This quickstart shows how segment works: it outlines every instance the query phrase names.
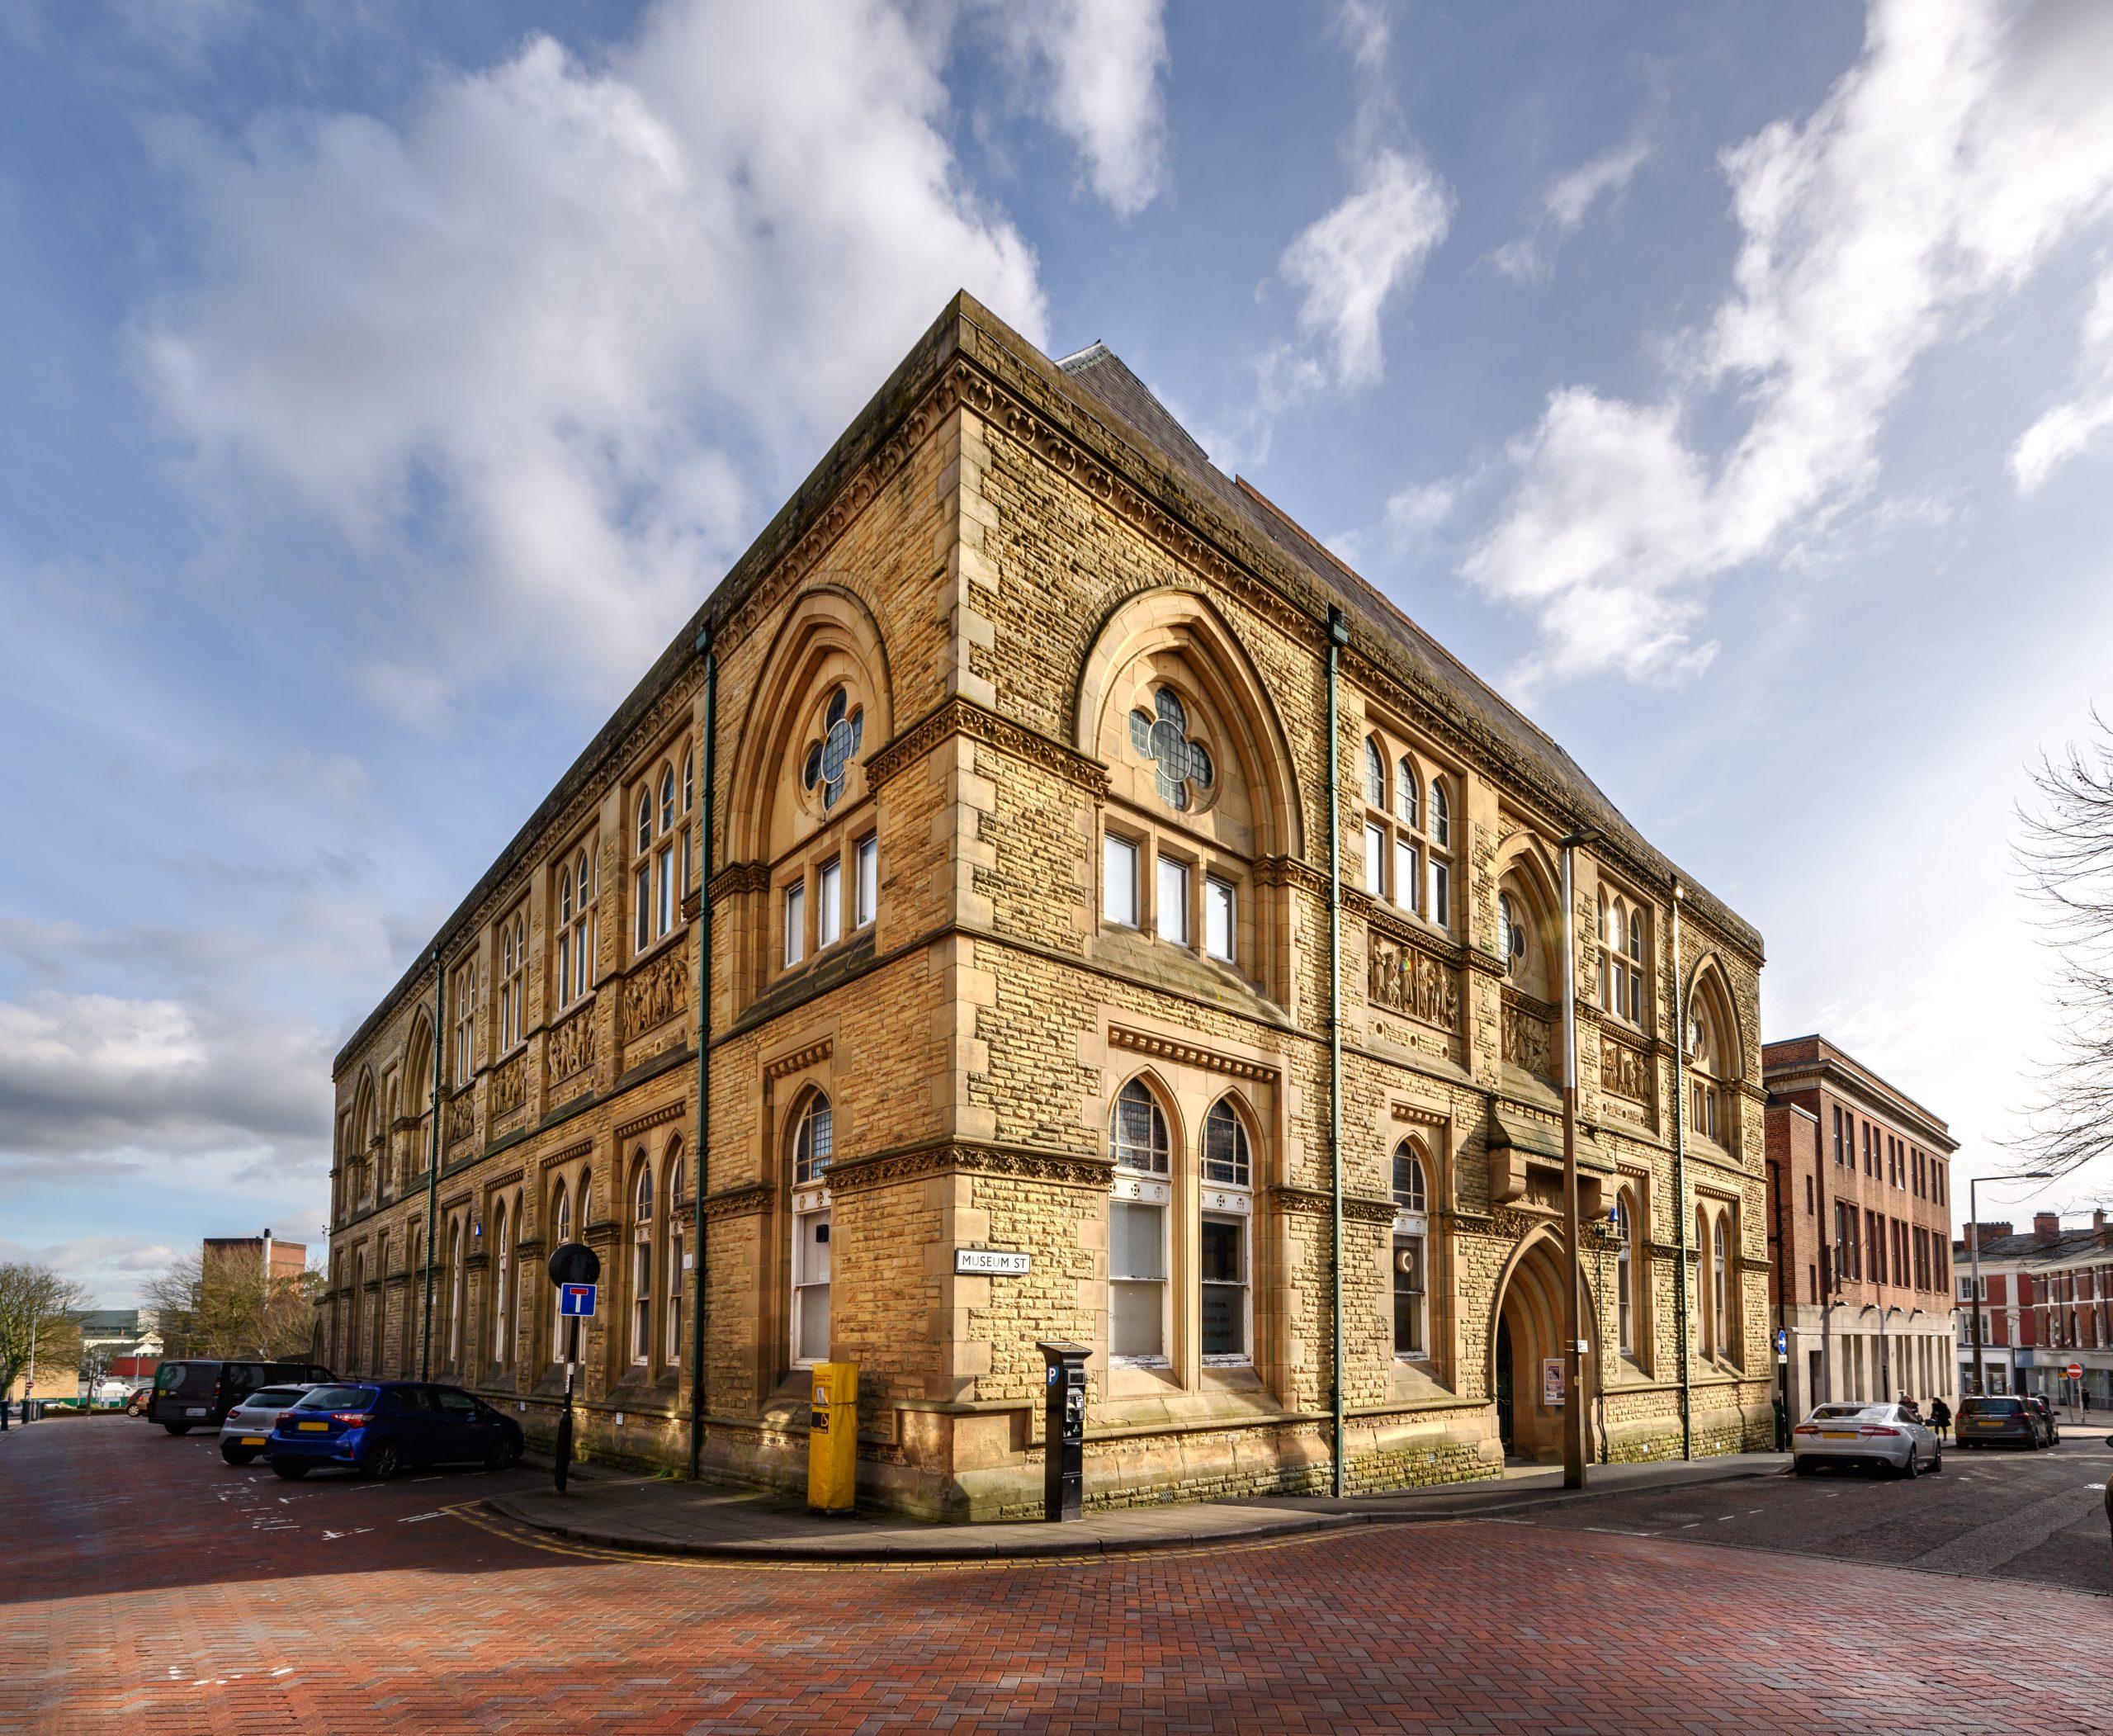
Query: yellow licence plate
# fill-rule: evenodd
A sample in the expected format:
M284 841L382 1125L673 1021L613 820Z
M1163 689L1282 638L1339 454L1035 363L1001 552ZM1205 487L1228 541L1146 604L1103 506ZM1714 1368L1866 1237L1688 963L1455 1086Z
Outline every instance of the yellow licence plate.
M1858 1438L1855 1431L1822 1431L1822 1438L1828 1440L1853 1440Z
M240 1438L240 1445L246 1447L260 1447L267 1444L267 1437L250 1436Z
M321 1421L301 1421L297 1426L299 1430L307 1431L327 1431L329 1424Z

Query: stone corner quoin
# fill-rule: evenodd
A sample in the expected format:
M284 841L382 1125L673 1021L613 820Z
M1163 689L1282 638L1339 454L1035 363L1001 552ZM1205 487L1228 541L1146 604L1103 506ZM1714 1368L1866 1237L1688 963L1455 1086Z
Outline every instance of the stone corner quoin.
M434 1375L476 1390L548 1438L564 1383L548 1250L580 1239L603 1256L602 1309L584 1335L581 1443L593 1456L655 1467L688 1459L695 1285L704 1284L704 1468L764 1485L804 1483L809 1363L858 1364L861 1496L914 1513L981 1520L1039 1513L1044 1338L1091 1345L1085 1498L1100 1506L1327 1487L1332 1357L1327 643L1331 606L1348 617L1339 688L1346 1478L1358 1490L1493 1474L1505 1455L1559 1458L1561 1417L1543 1384L1562 1336L1559 837L1600 827L1575 862L1588 1424L1595 1458L1678 1456L1682 1257L1696 1451L1772 1444L1757 933L1684 875L1675 954L1674 872L1558 747L1255 491L1223 475L1104 347L1053 362L964 295L956 299L703 606L338 1056L324 1355L342 1373ZM700 941L709 916L707 1152L697 1154ZM1024 1252L1026 1272L956 1272L961 1248ZM1686 1202L1675 1193L1676 1124L1685 1124ZM707 634L716 726L706 740Z

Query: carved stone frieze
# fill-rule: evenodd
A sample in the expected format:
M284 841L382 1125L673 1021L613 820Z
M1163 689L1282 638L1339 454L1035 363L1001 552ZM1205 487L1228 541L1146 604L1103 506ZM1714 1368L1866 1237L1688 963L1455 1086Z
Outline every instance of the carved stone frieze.
M1110 1047L1127 1050L1175 1064L1189 1066L1274 1086L1279 1078L1279 1070L1274 1067L1225 1054L1196 1043L1112 1024L1106 1036Z
M1319 898L1326 898L1328 888L1327 876L1293 856L1277 855L1258 858L1254 863L1253 876L1258 886L1291 886Z
M1450 1032L1457 1029L1459 1017L1459 988L1455 973L1422 952L1368 934L1368 997L1373 1003Z
M1501 1057L1504 1062L1543 1077L1554 1076L1553 1008L1507 987L1502 994Z
M451 1147L466 1142L474 1136L476 1126L475 1108L473 1091L466 1087L450 1100L446 1113L446 1143Z
M707 1196L702 1203L707 1223L727 1218L754 1215L766 1211L771 1204L773 1190L767 1184L755 1183L719 1191Z
M949 1141L912 1148L886 1151L834 1164L828 1173L828 1184L833 1195L946 1173L1002 1176L1060 1186L1105 1190L1114 1171L1111 1160L1100 1157Z
M768 892L771 879L768 864L760 861L728 863L712 877L707 889L709 896L715 902L723 898L746 893Z
M825 1038L769 1062L763 1069L765 1081L773 1081L812 1067L829 1058L833 1051L833 1039Z
M491 1118L495 1121L522 1107L527 1099L527 1055L518 1052L493 1071L488 1088L488 1105Z
M682 1118L688 1108L687 1100L678 1099L619 1125L614 1131L613 1139L619 1146L634 1137Z
M546 1075L551 1084L557 1084L591 1067L597 1058L598 1038L594 1003L590 1000L574 1011L551 1030L546 1042Z
M1603 1029L1600 1041L1600 1082L1603 1090L1641 1105L1649 1100L1652 1070L1648 1057L1638 1050L1611 1038Z
M622 1038L627 1043L682 1012L687 1008L689 974L687 952L678 946L663 951L631 974L622 985Z
M1283 1210L1301 1216L1333 1217L1333 1199L1330 1191L1279 1184L1269 1189L1269 1196ZM1342 1204L1345 1222L1392 1225L1397 1213L1394 1202L1346 1194Z

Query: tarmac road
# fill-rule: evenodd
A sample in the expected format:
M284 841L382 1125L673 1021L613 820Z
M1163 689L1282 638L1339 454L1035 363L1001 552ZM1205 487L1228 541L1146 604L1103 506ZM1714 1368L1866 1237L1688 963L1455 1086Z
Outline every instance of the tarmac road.
M1615 1495L1581 1504L1525 1511L1506 1521L1553 1529L1583 1530L1813 1556L1974 1578L2034 1582L2113 1595L2113 1542L2102 1502L2113 1458L2101 1422L2094 1431L2065 1426L2059 1445L2035 1452L2014 1448L1945 1449L1943 1473L1909 1481L1858 1469L1826 1469L1807 1478L1788 1475L1684 1489Z

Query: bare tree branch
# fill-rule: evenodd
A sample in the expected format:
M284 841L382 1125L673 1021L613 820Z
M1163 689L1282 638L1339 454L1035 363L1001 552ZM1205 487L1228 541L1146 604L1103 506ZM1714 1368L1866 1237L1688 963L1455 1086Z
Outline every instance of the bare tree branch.
M49 1268L23 1263L0 1264L0 1395L10 1392L34 1359L40 1386L73 1391L80 1356L79 1322L92 1300L83 1287Z
M305 1360L309 1354L314 1323L314 1296L323 1275L315 1268L296 1276L267 1280L260 1256L246 1250L233 1249L183 1256L151 1277L144 1287L146 1304L158 1311L165 1355L171 1357L254 1357L262 1360Z

